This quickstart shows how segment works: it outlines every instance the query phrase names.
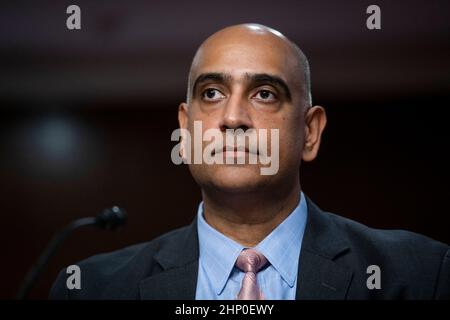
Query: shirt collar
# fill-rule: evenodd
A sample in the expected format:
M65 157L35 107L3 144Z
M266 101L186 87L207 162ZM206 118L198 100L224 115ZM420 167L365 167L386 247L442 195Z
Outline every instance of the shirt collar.
M200 254L200 258L203 262L203 266L211 281L218 296L223 290L234 266L237 258L244 247L238 243L224 235L209 225L205 220L203 216L203 202L201 202L198 209L198 216L197 223Z
M307 217L307 207L306 200L302 192L298 206L294 209L292 213L255 247L258 250L266 257L272 266L276 269L283 279L290 287L294 286L297 275L300 251ZM236 260L240 253L245 247L224 235L212 227L204 220L203 213L203 202L201 202L198 208L198 218L197 223L200 252L200 256L203 262L203 266L208 275L211 280L217 294L222 292L233 269Z
M307 207L306 200L302 192L301 194L300 201L298 205L288 217L280 224L265 238L254 248L264 255L271 264L279 273L283 279L290 287L294 286L298 271L299 258L303 236L306 224L307 212Z

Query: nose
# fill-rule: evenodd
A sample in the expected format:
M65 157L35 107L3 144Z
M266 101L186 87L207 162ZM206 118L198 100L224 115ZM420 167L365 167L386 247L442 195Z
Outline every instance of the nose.
M222 117L220 123L220 130L223 132L228 129L241 129L245 131L253 127L252 119L245 101L238 96L232 96L228 101L223 111Z

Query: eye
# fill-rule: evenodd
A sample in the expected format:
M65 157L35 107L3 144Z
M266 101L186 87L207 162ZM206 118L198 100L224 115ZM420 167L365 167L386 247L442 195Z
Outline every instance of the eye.
M259 90L254 97L258 100L260 100L263 102L274 102L278 99L277 98L275 95L275 94L268 90Z
M208 101L217 101L226 97L218 90L213 88L209 88L205 90L204 90L201 95L202 99Z

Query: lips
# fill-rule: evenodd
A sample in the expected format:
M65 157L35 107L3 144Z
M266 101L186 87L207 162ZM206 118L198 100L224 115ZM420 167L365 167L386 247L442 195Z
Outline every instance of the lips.
M236 147L228 146L224 146L222 149L217 151L217 153L235 152L244 152L248 153L248 148L242 147ZM214 148L212 151L212 152L213 157L216 153L216 151Z
M249 148L244 146L225 146L220 150L217 152L220 153L232 152L236 153L239 152L250 153ZM212 152L213 157L216 153L216 151L214 148L212 151Z
M231 146L224 146L222 150L222 152L230 151L237 152L244 152L248 153L249 151L249 149L247 147L243 146L239 146L235 147Z

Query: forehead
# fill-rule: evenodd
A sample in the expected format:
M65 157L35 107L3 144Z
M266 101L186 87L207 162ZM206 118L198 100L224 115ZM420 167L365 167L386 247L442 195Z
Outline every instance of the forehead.
M267 36L256 36L250 37L245 37L214 39L206 42L199 50L194 60L191 72L193 78L202 73L215 72L225 73L231 75L233 79L243 79L247 73L266 73L276 75L290 83L295 81L295 73L298 69L298 65L291 48L282 40Z

